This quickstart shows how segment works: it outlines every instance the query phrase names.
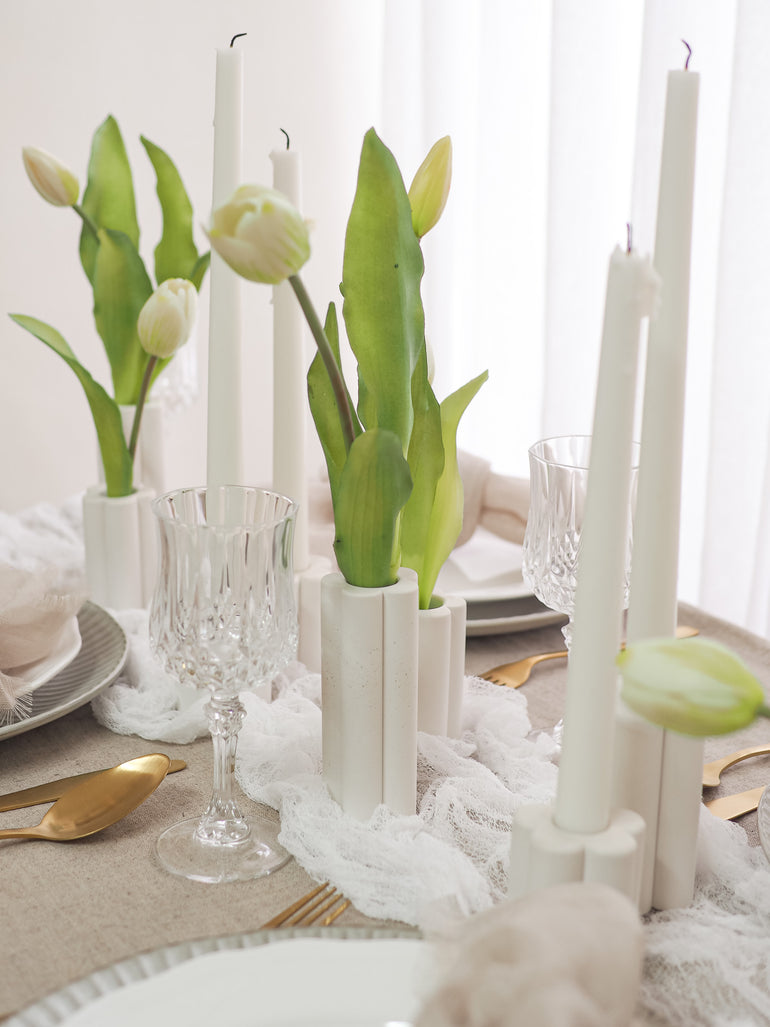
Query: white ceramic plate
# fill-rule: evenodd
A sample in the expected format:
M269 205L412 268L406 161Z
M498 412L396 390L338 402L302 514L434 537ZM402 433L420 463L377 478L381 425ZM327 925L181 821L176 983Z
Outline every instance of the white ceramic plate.
M767 786L762 794L757 810L757 818L758 832L761 845L769 862L770 860L770 786Z
M0 726L0 739L22 733L54 720L87 703L114 680L121 671L127 656L127 639L120 625L102 608L87 601L76 616L81 643L77 654L57 673L38 687L31 695L32 705L27 715L18 720Z
M72 661L80 649L82 640L80 634L77 616L73 616L64 627L59 643L54 651L42 659L32 662L21 667L10 670L9 674L24 681L27 686L27 693L39 687L51 679Z
M419 996L430 978L429 949L416 933L384 928L331 928L281 929L184 944L141 955L92 974L11 1017L4 1027L167 1027L171 1024L204 1027L227 1023L228 1027L409 1027L419 1008Z
M470 540L452 553L439 574L435 591L440 595L454 594L465 598L467 605L467 635L488 635L523 631L565 621L565 616L543 605L532 593L522 576L522 547L502 539L478 527Z

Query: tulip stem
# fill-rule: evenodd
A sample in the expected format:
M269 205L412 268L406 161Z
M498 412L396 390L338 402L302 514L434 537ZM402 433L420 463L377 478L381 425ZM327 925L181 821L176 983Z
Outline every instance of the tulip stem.
M298 275L293 275L288 278L301 307L329 376L334 393L347 453L352 446L355 435L345 382L335 356L307 292Z
M94 221L89 216L77 203L71 205L75 211L81 218L85 226L92 234L98 241L98 228Z
M150 385L153 372L158 359L157 356L150 355L145 369L136 406L134 419L131 432L129 444L129 453L133 462L135 454L138 438L143 409Z

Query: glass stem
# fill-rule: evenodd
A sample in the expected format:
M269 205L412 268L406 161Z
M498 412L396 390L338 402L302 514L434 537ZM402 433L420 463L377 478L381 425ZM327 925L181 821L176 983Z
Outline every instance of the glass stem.
M201 819L197 834L201 839L219 844L236 843L243 840L249 834L249 828L240 811L233 793L234 769L238 736L246 709L237 697L214 693L206 708L214 750L214 775L213 792L208 808Z

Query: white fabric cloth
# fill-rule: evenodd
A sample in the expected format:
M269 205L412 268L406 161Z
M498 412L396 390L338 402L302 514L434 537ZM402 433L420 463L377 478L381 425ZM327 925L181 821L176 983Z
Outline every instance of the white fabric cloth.
M68 551L67 541L71 540L66 519L53 508L43 507L39 512L30 512L28 523L0 514L0 723L19 714L29 702L32 686L28 675L21 674L20 670L54 654L64 633L83 602L85 595L80 574L65 569L72 564L68 558L63 563L54 559L57 552ZM41 525L57 524L43 555L31 543Z
M582 883L563 884L514 900L504 900L490 910L457 924L450 938L440 939L437 951L441 981L423 1005L414 1027L555 1027L629 1027L634 1018L642 971L644 936L638 912L629 900L605 884Z

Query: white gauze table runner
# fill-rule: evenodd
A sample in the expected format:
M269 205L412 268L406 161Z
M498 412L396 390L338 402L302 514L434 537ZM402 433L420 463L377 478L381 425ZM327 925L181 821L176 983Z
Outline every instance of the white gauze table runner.
M555 792L559 746L549 734L531 734L525 694L467 678L462 740L419 735L418 810L414 816L396 816L381 806L367 824L348 818L331 799L321 777L320 678L296 664L276 682L272 704L247 693L242 697L248 711L240 737L237 776L246 794L280 811L282 843L314 877L334 883L364 914L433 928L450 918L486 910L505 894L511 815L520 804L547 801ZM719 820L702 808L695 899L689 908L652 914L645 919L645 970L640 999L641 1010L669 1024L743 1027L770 1022L770 866L761 849L750 846L740 826ZM123 675L91 704L96 718L111 731L182 744L207 734L204 707L208 697L167 677L150 651L145 610L114 614L130 638L130 654ZM53 562L78 578L83 558L78 498L60 510L47 504L15 516L0 513L0 559L30 568Z

